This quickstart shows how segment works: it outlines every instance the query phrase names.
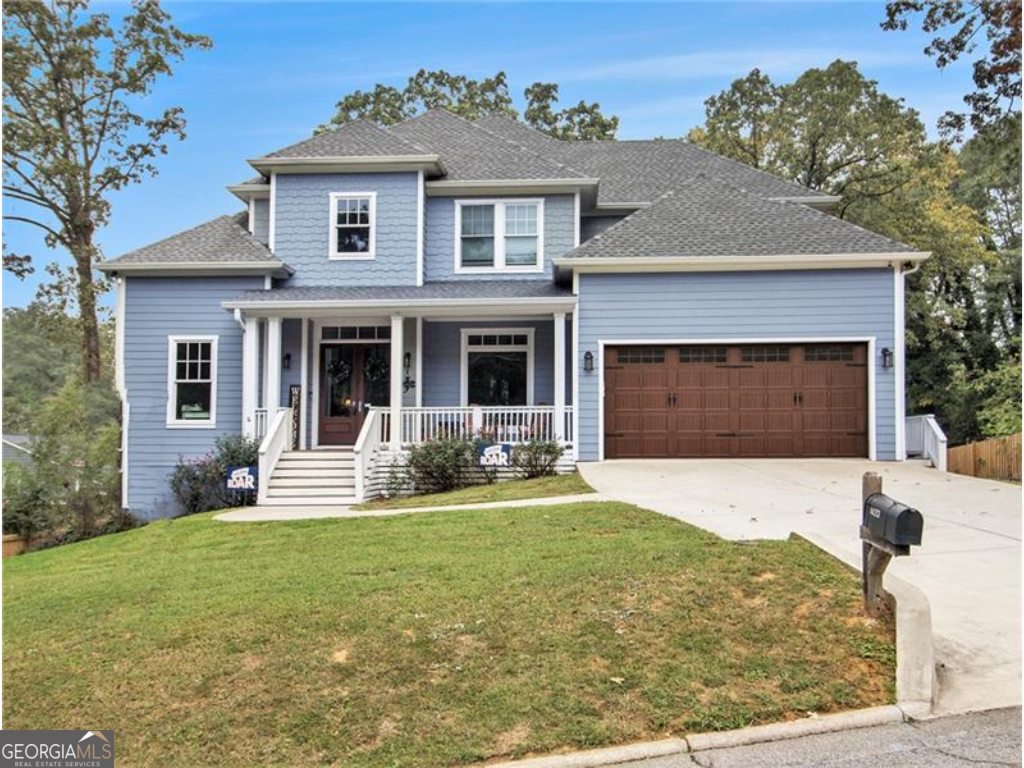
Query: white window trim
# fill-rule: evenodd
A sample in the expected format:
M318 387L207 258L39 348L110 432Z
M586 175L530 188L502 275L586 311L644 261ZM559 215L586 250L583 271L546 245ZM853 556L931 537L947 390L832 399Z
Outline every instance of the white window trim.
M496 198L490 199L468 198L455 200L454 249L454 274L532 273L542 273L544 269L544 198ZM494 267L462 267L462 234L461 229L462 207L468 205L494 205ZM510 266L505 264L505 206L520 204L532 204L537 206L537 235L538 248L536 265L520 266Z
M168 335L168 344L167 393L166 425L167 429L212 429L216 427L218 360L218 335ZM176 344L185 342L206 342L211 344L211 411L209 420L179 420L175 418L176 407Z
M471 351L504 352L527 352L527 406L534 406L535 342L535 328L460 328L461 333L460 380L460 407L468 407L468 356ZM527 334L527 345L494 345L470 347L468 340L469 335L493 335L496 334L506 335L511 334Z
M329 236L330 240L329 259L334 260L371 260L375 258L376 235L376 192L344 192L344 193L330 193L330 225ZM339 200L368 198L370 202L369 221L370 232L369 239L369 251L365 253L356 253L338 252L337 247L337 209Z

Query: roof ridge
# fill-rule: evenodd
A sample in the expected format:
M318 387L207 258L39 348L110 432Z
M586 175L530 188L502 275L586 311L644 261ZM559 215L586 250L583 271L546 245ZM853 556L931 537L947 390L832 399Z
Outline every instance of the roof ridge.
M472 126L488 135L505 142L523 151L558 167L563 168L579 175L580 178L588 178L587 174L572 166L559 160L554 159L536 152L522 144L506 137L502 136L472 122L466 121Z

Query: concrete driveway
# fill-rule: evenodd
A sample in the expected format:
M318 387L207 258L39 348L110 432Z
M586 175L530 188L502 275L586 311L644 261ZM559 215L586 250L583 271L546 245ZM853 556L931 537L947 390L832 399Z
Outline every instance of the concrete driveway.
M889 570L922 589L931 603L938 685L937 713L954 713L1021 704L1021 487L944 473L915 462L887 463L858 460L708 460L637 460L579 464L586 482L602 494L666 514L731 539L786 538L792 532L818 534L854 554L861 552L859 539L861 475L868 470L882 474L885 493L922 511L925 521L923 543L910 557L895 560Z

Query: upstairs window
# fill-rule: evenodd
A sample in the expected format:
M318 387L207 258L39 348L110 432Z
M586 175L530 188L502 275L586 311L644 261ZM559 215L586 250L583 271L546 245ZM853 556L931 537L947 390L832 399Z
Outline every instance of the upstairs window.
M331 206L331 244L330 259L372 259L375 255L375 193L335 193L330 196Z
M169 340L169 356L167 426L181 428L199 428L215 426L217 359L217 337L171 336Z
M483 273L497 271L515 271L540 272L543 268L543 200L488 201L467 201L456 201L456 238L455 273Z

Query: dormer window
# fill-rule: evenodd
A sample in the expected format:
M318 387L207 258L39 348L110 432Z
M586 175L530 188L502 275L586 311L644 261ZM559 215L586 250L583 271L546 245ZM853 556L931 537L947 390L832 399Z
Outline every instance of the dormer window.
M335 193L330 195L331 237L330 259L372 259L375 255L375 213L376 193Z
M543 270L543 200L516 199L504 201L492 200L456 200L455 272L465 274L496 272L539 272Z

